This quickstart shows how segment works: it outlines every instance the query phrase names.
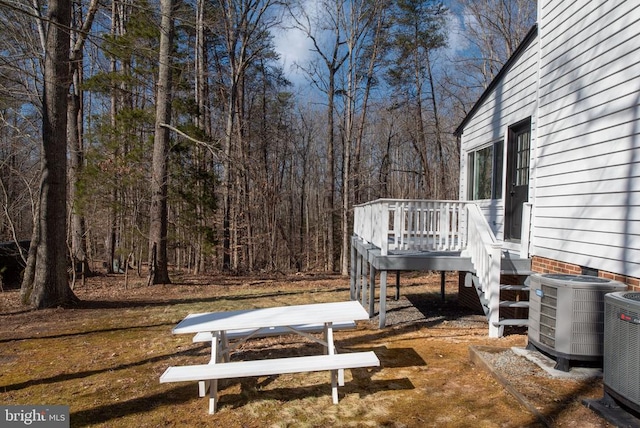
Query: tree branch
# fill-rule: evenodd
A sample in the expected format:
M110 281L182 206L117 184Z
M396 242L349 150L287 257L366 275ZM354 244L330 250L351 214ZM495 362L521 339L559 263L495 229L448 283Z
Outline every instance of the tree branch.
M172 126L165 123L160 123L159 126L170 130L191 141L197 144L206 148L213 155L220 160L221 151L215 148L209 143L201 141L195 138L190 136L182 131Z

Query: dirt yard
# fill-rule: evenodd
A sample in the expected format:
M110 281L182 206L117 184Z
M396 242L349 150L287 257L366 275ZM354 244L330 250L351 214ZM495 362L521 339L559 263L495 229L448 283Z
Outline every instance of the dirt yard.
M208 346L191 343L191 337L171 335L171 328L188 313L345 300L349 298L349 280L341 276L305 275L286 277L194 277L174 272L172 285L144 287L144 280L131 281L125 290L123 276L95 277L74 291L83 302L75 309L27 310L19 305L17 289L0 293L0 400L1 404L70 405L71 427L455 427L609 427L606 422L581 404L581 399L602 397L602 379L562 380L549 378L543 371L523 358L515 359L508 369L496 368L533 408L524 405L484 367L471 361L470 346L497 349L526 346L526 334L511 334L499 339L488 339L486 319L459 307L456 302L456 277L448 277L445 301L441 301L439 275L403 274L400 300L393 301L393 290L389 290L388 328L377 328L377 318L359 323L357 330L335 332L338 350L374 350L381 362L381 368L346 371L346 386L339 388L340 404L332 405L328 372L221 381L219 411L214 415L207 414L207 400L198 396L196 383L159 384L159 377L169 365L205 363L208 359ZM307 347L320 346L293 336L247 341L232 358L259 352L265 357L304 353Z

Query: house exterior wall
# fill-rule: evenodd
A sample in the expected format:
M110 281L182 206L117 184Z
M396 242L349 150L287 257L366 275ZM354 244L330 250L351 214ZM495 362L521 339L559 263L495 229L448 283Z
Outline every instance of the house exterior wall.
M557 0L541 0L539 8L539 24L540 72L535 159L532 168L535 186L531 240L531 254L541 260L554 260L569 265L586 267L622 277L640 277L640 38L638 23L640 19L640 3L620 0L599 0L586 3Z
M504 71L501 79L496 81L496 86L484 94L484 100L465 126L460 138L462 153L461 157L460 194L463 200L468 200L469 172L468 165L469 153L488 146L500 141L504 141L509 126L531 117L532 137L531 145L535 144L535 131L536 123L535 118L537 79L537 61L538 53L537 40L534 39ZM481 208L495 234L498 239L503 239L504 227L504 197L496 199L489 199L476 201ZM504 184L504 176L506 172L506 144L503 144L502 187L502 195L505 195Z

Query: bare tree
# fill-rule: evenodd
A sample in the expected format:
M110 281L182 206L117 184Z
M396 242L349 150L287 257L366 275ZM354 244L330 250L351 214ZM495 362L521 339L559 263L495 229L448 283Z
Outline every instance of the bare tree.
M442 120L440 116L435 80L433 59L431 54L428 50L425 54L425 66L427 73L427 78L429 89L433 121L433 133L436 147L435 162L439 167L439 176L438 185L433 193L436 199L446 199L446 178L447 163L445 160L445 150L444 131L441 124Z
M303 32L312 42L313 50L318 55L318 60L303 68L312 84L327 95L326 124L326 157L327 173L325 178L326 224L326 240L327 246L326 267L327 271L334 271L336 259L335 244L334 240L337 235L335 218L336 214L335 204L336 184L336 167L335 163L336 145L335 109L338 73L349 56L349 52L345 48L345 37L342 24L345 18L345 2L341 0L325 0L315 5L315 11L311 12L305 8L309 5L300 2L290 5L290 15L297 29Z
M364 61L362 73L364 82L364 87L361 105L354 150L354 158L352 176L353 181L354 203L361 203L366 201L362 191L361 183L362 157L365 134L369 117L369 113L371 93L374 87L380 80L378 76L380 63L383 61L387 46L385 41L388 36L388 30L390 14L390 0L377 0L374 5L373 20L371 32L370 36L365 48Z
M466 79L467 84L476 84L483 89L487 87L508 59L513 53L536 20L537 4L536 0L458 0L461 14L464 18L464 36L478 54L474 55L466 54L462 57L456 59L467 75L473 75L474 79L470 81Z
M223 190L223 270L238 270L238 245L232 245L238 242L237 217L243 208L240 204L240 196L231 194L233 190L239 191L245 187L237 172L243 169L245 165L233 165L232 160L241 160L246 155L243 151L245 126L243 122L244 110L245 79L248 68L264 55L271 51L271 40L268 31L278 23L277 15L271 10L276 3L274 0L219 0L220 9L223 14L221 31L224 37L225 51L228 62L228 92L224 141Z
M169 135L169 129L161 125L170 123L171 115L172 81L172 49L174 29L173 18L173 0L161 0L161 10L160 41L158 75L156 91L156 118L151 185L151 198L149 239L150 269L149 283L158 284L169 283L167 248L168 214L167 203Z
M42 63L45 46L46 20L42 18L36 4L23 3L13 3L10 7L0 2L0 26L3 35L0 39L0 115L0 170L1 192L0 205L4 214L0 217L0 240L8 240L21 241L31 234L34 228L38 184L40 180L40 165L38 158L42 144L39 129L42 125ZM33 32L24 30L33 27Z
M342 29L348 54L345 81L341 92L344 101L343 122L342 181L341 237L342 241L341 256L341 274L349 275L351 224L350 219L355 190L352 186L358 174L354 169L353 155L358 163L368 108L369 95L374 84L373 71L381 60L383 30L386 16L385 10L389 3L383 0L373 1L349 1L347 13L343 16Z
M51 0L48 5L48 27L46 32L45 45L43 103L43 147L42 172L35 224L28 262L23 281L21 293L24 301L30 303L37 308L44 308L54 306L66 306L76 302L77 298L69 286L67 275L67 249L66 245L67 231L67 187L67 96L70 84L69 61L71 2L67 0Z
M83 95L81 87L83 79L83 70L82 66L84 55L84 45L98 8L98 0L92 0L87 11L87 16L83 19L80 7L73 7L73 27L78 29L71 34L71 44L70 63L72 79L72 89L69 94L68 107L69 172L69 198L71 202L71 220L70 225L71 233L71 254L74 272L76 268L76 262L80 264L81 270L85 275L89 270L86 247L85 220L77 197L80 177L84 166L84 125Z
M195 20L196 24L195 43L195 75L194 90L198 113L195 119L195 125L204 138L210 138L211 132L208 98L209 89L207 71L207 47L205 37L205 8L206 2L202 0L197 0ZM197 274L205 270L205 259L204 255L205 237L204 231L206 227L205 206L204 202L207 192L213 193L213 189L209 189L202 180L197 180L195 192L200 196L195 203L196 221L198 225L194 247L193 272ZM198 169L204 171L207 167L207 151L198 146L195 151L195 163Z

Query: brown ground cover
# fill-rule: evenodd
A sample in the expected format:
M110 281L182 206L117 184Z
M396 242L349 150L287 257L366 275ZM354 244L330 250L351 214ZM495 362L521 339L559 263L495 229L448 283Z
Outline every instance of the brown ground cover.
M507 348L526 345L526 335L519 333L496 339L488 338L485 318L457 306L455 277L448 278L445 302L440 298L439 274L403 274L400 300L390 302L386 328L378 329L376 319L359 323L357 330L336 332L338 350L374 350L379 357L381 368L346 371L346 386L339 388L340 404L332 405L328 372L221 381L219 410L214 416L207 413L207 400L198 397L196 383L159 384L159 377L169 365L205 363L208 359L208 346L191 343L191 337L171 335L171 328L188 313L345 300L349 298L349 279L340 276L300 275L285 277L195 277L174 272L172 285L144 287L144 280L131 281L127 290L122 276L95 277L75 290L83 302L75 309L26 310L18 304L18 290L0 292L0 404L70 405L71 427L123 427L329 427L540 427L544 426L607 427L607 423L581 404L581 399L602 397L601 379L575 380L550 379L525 360L515 361L522 371L513 376L513 370L504 376L544 418L544 422L519 401L486 368L470 361L469 346ZM243 344L233 358L298 355L317 345L294 336L253 340Z

